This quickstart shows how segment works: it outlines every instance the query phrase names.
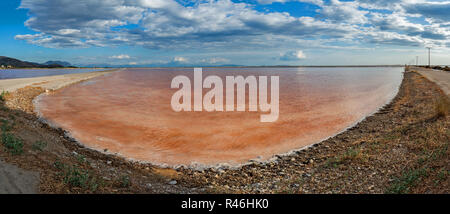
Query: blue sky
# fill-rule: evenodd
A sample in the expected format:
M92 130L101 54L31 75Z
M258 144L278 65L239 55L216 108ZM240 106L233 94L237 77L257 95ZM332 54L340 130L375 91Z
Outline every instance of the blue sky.
M433 47L433 64L450 64L450 1L394 0L358 0L354 1L320 0L200 0L193 1L176 0L9 0L0 2L0 55L36 62L44 62L50 60L64 60L76 65L104 64L138 66L159 66L196 65L209 66L229 64L242 65L336 65L401 64L410 63L418 55L420 63L426 64L426 47Z

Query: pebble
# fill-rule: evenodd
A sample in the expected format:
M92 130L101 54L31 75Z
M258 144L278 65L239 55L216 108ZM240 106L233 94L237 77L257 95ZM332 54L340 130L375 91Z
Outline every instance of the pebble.
M177 181L175 180L173 180L168 183L171 185L176 185L177 183Z
M107 161L106 163L109 165L113 164L112 163L112 161Z

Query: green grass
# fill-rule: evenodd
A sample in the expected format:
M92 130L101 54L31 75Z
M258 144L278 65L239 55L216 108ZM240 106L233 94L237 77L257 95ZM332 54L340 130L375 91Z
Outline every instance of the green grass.
M411 170L405 173L400 177L395 179L391 186L387 189L386 193L391 194L406 194L410 193L411 188L412 188L423 178L427 176L427 170L423 168L415 170Z
M86 157L84 155L80 154L76 154L75 156L77 160L80 164L82 164L86 162L87 162Z
M443 169L439 171L437 176L437 180L435 180L435 183L436 185L440 183L441 182L446 180L449 174L449 171L444 169Z
M356 149L350 148L343 154L337 157L334 157L327 160L325 164L326 167L330 167L335 168L339 165L349 161L352 161L362 159L362 154L360 149Z
M72 188L80 188L84 190L89 190L93 192L94 192L98 189L101 184L102 186L102 181L98 179L94 176L92 176L88 170L84 170L75 165L69 166L65 164L58 161L57 160L54 164L55 167L62 171L58 174L63 177L62 178L63 182L64 183L68 185Z
M10 133L4 132L1 134L2 143L7 151L14 155L19 155L23 153L23 145L24 145L22 140L18 138L14 135Z
M41 141L37 141L32 145L32 149L36 151L43 151L45 147L46 148L47 146L47 142Z
M12 131L12 127L7 120L2 119L0 122L2 122L0 129L1 129L1 142L5 148L5 150L9 152L14 155L19 155L23 153L23 148L24 144L22 140L13 134L8 131Z
M5 96L9 94L10 93L6 91L2 91L2 93L0 95L0 100L3 101L5 100Z
M125 188L129 187L131 184L131 182L129 176L128 176L124 175L126 176L121 176L120 181L120 187Z
M7 132L11 130L12 129L12 125L10 125L8 121L3 119L1 119L0 122L2 122L1 126L0 128L2 132Z

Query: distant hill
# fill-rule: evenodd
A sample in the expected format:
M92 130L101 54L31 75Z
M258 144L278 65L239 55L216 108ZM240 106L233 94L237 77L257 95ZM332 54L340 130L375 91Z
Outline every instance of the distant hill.
M31 62L23 61L13 58L2 56L0 56L0 66L8 67L10 66L14 68L60 68L65 66L58 64L42 64Z
M69 67L72 66L69 62L61 61L48 61L42 64L45 65L60 65L65 67Z

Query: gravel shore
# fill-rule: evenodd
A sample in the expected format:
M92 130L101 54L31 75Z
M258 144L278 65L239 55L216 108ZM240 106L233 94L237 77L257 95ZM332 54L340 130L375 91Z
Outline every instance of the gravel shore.
M14 164L23 169L40 172L40 192L45 193L450 193L449 169L450 170L448 145L450 141L448 103L448 98L439 87L416 72L406 72L398 94L394 100L379 111L345 132L309 148L288 156L278 157L275 161L268 163L254 163L235 169L211 169L200 171L182 168L176 169L163 169L147 164L142 164L128 161L113 155L107 155L87 149L65 136L64 130L55 130L40 122L32 112L32 98L43 92L42 88L30 87L10 93L1 103L0 118L3 124L2 132L10 134L23 143L22 153L16 155L4 144L0 145L0 158L5 162Z

